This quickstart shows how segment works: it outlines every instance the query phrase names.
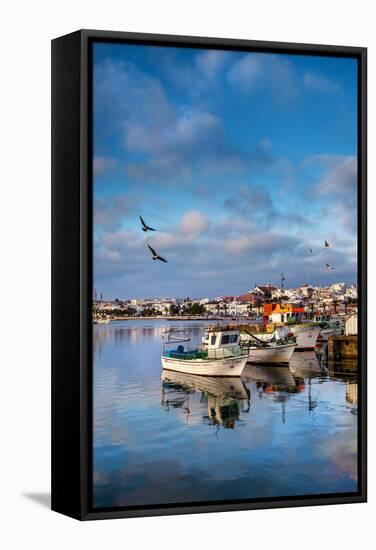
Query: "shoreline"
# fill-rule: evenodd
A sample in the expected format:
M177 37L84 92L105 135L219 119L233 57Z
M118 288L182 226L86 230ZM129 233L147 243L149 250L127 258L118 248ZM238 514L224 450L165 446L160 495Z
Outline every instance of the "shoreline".
M242 320L247 321L254 321L254 319L243 317L245 318L237 319L230 317L219 317L187 316L130 316L124 317L119 317L108 319L108 321L121 321L144 320L151 320L184 321L188 320L193 321L230 321ZM93 324L96 324L94 320L93 319ZM101 320L100 320L98 324L101 324Z

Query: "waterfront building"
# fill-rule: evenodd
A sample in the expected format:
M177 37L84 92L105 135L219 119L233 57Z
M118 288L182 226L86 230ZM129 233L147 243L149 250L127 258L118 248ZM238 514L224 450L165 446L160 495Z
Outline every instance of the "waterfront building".
M264 322L270 321L274 323L284 323L289 321L289 319L294 318L297 322L302 317L305 312L305 307L297 307L291 304L270 303L272 304L264 304Z

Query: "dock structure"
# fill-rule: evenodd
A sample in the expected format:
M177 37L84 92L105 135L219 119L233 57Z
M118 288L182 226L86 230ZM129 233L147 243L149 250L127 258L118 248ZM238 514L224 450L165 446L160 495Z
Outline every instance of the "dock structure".
M352 359L356 359L358 356L358 339L357 335L333 335L328 338L328 346L327 350L328 356L328 360Z

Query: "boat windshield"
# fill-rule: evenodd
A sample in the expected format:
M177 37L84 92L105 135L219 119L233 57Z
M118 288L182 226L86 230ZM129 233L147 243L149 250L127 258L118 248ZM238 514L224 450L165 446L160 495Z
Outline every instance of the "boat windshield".
M210 358L221 359L231 357L237 357L243 355L243 353L240 347L238 346L229 346L231 347L221 348L208 349L208 357Z

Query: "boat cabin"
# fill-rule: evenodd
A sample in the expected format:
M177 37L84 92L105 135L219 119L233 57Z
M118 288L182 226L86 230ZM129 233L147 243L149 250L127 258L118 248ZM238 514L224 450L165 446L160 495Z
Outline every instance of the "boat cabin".
M206 330L203 340L204 347L207 351L209 358L217 358L235 356L241 354L239 343L239 332L238 328L230 327L211 327Z
M203 338L203 342L207 347L207 349L216 349L229 347L233 346L237 346L239 343L239 329L228 329L220 327L212 329L210 329L206 332Z
M238 328L230 327L209 327L205 332L202 338L202 347L193 350L183 343L185 342L189 343L190 338L181 338L174 336L163 342L163 347L162 354L166 357L191 360L192 359L222 359L230 357L236 357L242 354L239 342L239 332ZM172 344L178 344L177 348L172 350L166 351L165 346Z

